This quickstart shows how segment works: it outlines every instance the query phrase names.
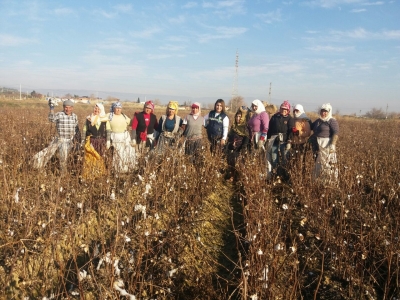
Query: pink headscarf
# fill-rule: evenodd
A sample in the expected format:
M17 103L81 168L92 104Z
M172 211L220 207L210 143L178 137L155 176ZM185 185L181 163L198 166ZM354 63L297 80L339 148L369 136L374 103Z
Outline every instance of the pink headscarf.
M290 103L286 100L281 104L280 108L287 109L290 113L290 107L291 109Z
M198 107L198 112L195 114L191 113L192 115L197 117L198 116L200 115L201 111L201 106L199 102L194 102L191 107L192 108Z

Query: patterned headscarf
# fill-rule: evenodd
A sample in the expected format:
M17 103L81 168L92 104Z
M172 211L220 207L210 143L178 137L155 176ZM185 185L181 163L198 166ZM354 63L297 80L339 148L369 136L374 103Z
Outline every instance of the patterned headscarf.
M116 102L112 103L110 110L109 118L110 122L113 118L114 112L115 107L116 108L121 108L122 110L122 103L118 101L119 102Z
M291 109L290 103L286 100L281 104L280 108L282 108L288 110L290 114L290 107Z
M247 126L247 118L248 110L246 109L241 109L239 108L235 115L235 118L231 128L234 132L241 136L249 136L249 134ZM236 117L239 113L241 116L241 118L239 122L236 122Z
M146 108L150 108L152 111L153 113L154 109L154 103L150 100L146 102L145 101L144 109Z

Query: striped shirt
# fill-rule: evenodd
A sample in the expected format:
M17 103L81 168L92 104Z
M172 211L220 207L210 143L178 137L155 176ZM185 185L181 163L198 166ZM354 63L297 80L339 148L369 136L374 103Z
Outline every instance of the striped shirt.
M49 121L56 123L57 133L60 138L71 139L73 138L76 132L76 128L78 125L78 120L77 115L73 113L70 115L65 114L65 112L60 112L54 113L50 112L48 116Z

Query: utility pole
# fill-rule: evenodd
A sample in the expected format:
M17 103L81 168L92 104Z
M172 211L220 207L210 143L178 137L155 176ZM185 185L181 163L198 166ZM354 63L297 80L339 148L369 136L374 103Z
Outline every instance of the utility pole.
M239 58L238 49L236 52L235 68L235 72L233 84L232 95L231 106L230 108L232 112L233 107L233 103L234 99L238 96L238 87L237 89L238 81L238 62Z
M386 117L385 117L387 120L388 116L388 105L387 103L386 112Z
M271 98L272 100L271 96L272 82L270 82L269 90L268 103L271 104Z

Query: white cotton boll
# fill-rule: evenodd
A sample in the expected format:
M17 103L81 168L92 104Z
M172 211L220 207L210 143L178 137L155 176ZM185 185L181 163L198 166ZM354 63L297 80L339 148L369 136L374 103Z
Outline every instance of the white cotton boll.
M288 205L287 204L283 204L282 207L285 211L286 210L288 209Z
M268 277L269 269L267 265L263 270L262 274L263 276L262 280L267 281L268 281Z
M160 218L158 214L159 213L155 213L154 218L157 220L161 219Z
M173 269L169 271L168 272L169 277L172 277L178 270L178 268L174 268L176 269Z
M134 211L139 211L143 214L143 218L146 219L146 207L145 205L137 204L134 207Z
M14 231L12 230L8 230L7 233L9 236L13 236L14 235Z
M115 275L119 277L120 275L121 270L119 268L118 263L119 265L119 261L117 258L114 262L113 266L114 266Z
M282 245L279 243L275 245L274 248L275 251L279 251L282 250Z
M114 189L113 189L110 195L110 200L115 200L116 198Z
M124 284L122 280L123 279L118 279L118 280L114 282L113 286L115 290L116 290L121 294L119 295L129 297L129 300L136 300L136 297L134 295L130 294L124 289L123 290Z
M253 300L258 300L258 298L257 294L254 294L250 296L250 299Z
M81 281L87 277L87 271L85 270L83 270L79 272L78 280Z
M293 254L294 253L295 253L297 249L295 246L294 246L290 247L290 248Z
M141 181L143 181L143 177L142 176L138 174L138 179Z
M130 242L131 240L128 236L124 235L126 236L123 238L125 238L125 242Z
M145 186L145 190L143 194L141 195L144 197L145 197L149 194L151 187L151 185L150 184L146 184Z
M62 192L63 191L63 187L60 187L59 191Z
M263 255L263 252L260 248L257 252L258 255Z
M146 236L149 236L150 233L147 231L143 234Z
M78 202L77 205L78 208L82 209L83 205L83 203L82 202Z
M112 260L111 259L111 253L109 252L107 252L105 257L104 260L106 263L111 264Z
M14 200L16 204L17 203L19 202L19 193L21 189L22 188L17 188L16 192L14 196Z
M46 223L42 223L41 227L42 225L42 228L44 228L48 225Z

